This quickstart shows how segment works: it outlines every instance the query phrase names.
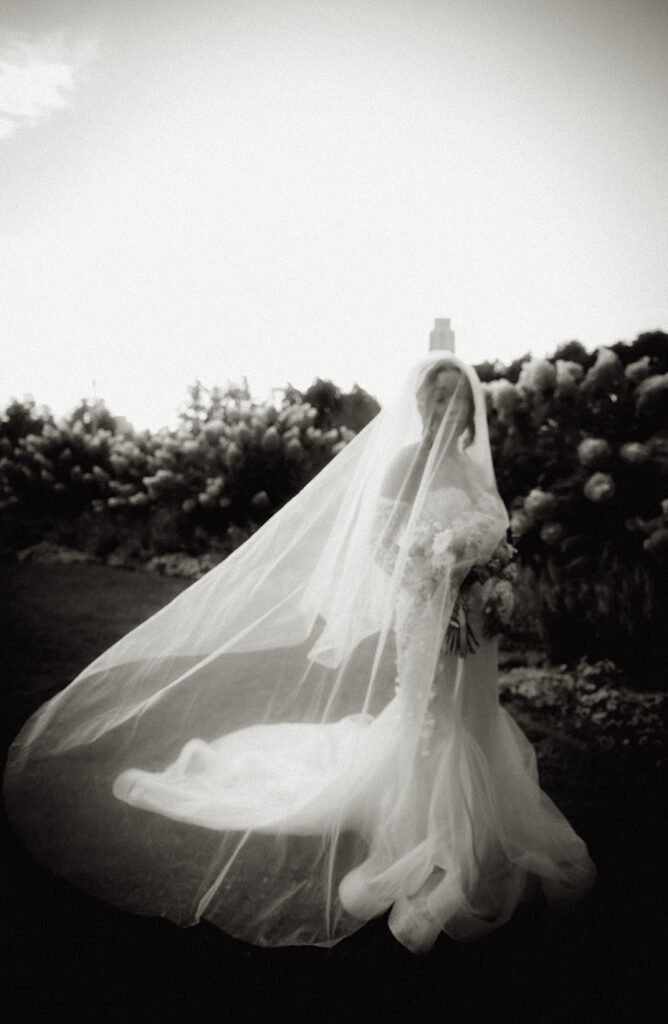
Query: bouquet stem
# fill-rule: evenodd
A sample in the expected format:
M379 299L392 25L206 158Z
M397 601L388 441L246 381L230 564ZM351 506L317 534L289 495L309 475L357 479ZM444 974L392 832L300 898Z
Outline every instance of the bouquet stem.
M471 653L475 653L480 644L469 622L467 610L462 601L458 599L449 622L444 643L444 649L447 653L463 657Z

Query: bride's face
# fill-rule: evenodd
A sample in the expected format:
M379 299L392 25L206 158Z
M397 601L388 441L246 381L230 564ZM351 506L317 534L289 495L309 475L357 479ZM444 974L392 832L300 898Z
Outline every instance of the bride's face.
M454 428L456 437L461 434L469 421L471 414L471 396L465 377L455 367L438 371L427 392L421 410L426 438L433 438L444 419Z

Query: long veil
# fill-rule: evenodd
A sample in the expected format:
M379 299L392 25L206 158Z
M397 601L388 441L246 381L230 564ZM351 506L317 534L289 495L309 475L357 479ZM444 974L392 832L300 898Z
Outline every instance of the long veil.
M105 652L29 720L11 748L4 782L9 819L34 856L56 872L120 908L191 924L204 917L234 936L259 944L331 944L391 907L390 927L414 951L429 949L441 929L458 938L472 938L503 922L539 879L554 903L582 895L594 875L584 844L538 786L533 749L497 701L495 643L489 640L465 659L444 652L443 644L460 583L472 565L487 560L507 531L508 517L495 485L482 388L474 371L452 355L434 353L414 366L396 397L322 472L229 558ZM439 372L449 371L451 384L438 391Z

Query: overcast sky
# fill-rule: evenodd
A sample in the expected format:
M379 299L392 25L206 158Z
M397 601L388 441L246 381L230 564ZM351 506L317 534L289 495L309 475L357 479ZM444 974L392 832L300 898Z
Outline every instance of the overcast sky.
M545 354L574 337L590 348L668 326L668 2L664 0L45 0L0 0L0 406L29 392L60 415L94 391L139 427L172 424L190 381L220 384L246 376L258 398L289 381L304 388L320 375L348 388L354 380L383 400L424 350L435 316L451 317L459 354L468 361Z

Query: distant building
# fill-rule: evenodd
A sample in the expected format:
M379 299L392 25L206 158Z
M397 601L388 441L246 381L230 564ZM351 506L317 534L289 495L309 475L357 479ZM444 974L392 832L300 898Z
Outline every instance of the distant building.
M446 350L454 353L455 349L455 336L450 324L450 319L446 318L436 318L434 327L430 334L429 350Z

